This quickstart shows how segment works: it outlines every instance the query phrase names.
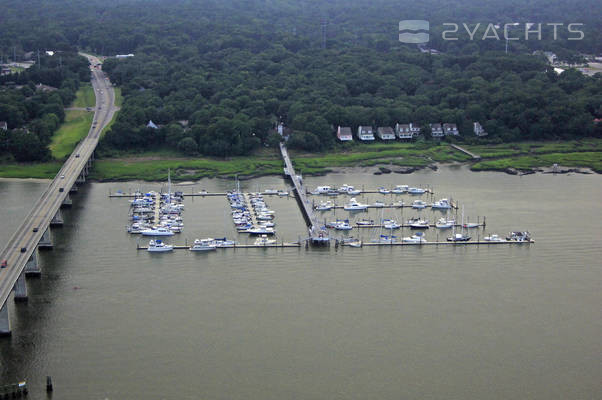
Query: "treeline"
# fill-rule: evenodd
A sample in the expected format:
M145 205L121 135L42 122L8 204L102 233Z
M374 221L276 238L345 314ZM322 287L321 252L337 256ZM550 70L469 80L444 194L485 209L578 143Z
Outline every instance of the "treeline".
M41 57L39 65L35 65L21 72L0 77L0 121L7 122L7 130L0 130L0 153L5 158L13 158L18 161L38 161L48 159L50 155L48 147L53 134L63 121L65 116L64 108L72 102L82 80L89 80L89 72L87 60L76 53L61 52L54 55Z

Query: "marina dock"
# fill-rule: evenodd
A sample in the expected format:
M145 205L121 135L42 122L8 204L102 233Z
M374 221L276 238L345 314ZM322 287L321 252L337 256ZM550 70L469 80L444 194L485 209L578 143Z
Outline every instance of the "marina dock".
M426 246L449 245L456 246L479 245L521 245L534 243L534 240L522 241L505 240L503 241L455 241L434 241L436 242L425 241L420 243L404 242L360 242L360 247L369 246ZM339 244L346 247L353 247L348 243L341 243Z
M266 244L259 245L257 244L235 244L230 246L218 247L215 249L225 249L248 248L300 248L301 244L297 243L293 243L281 242L282 243ZM173 245L173 250L188 250L193 246L185 245ZM148 246L137 246L137 250L148 250ZM202 251L201 251L197 253L207 253Z

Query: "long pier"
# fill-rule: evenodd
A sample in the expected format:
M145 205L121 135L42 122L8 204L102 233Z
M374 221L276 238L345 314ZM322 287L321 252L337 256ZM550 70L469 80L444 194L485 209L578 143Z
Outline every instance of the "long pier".
M280 148L282 157L285 164L285 175L289 177L293 183L296 196L302 212L307 223L309 236L312 244L325 244L330 242L327 231L320 229L320 223L313 211L313 205L308 201L307 193L301 181L300 177L296 174L287 150L285 143L281 141Z
M15 290L14 301L27 301L27 287L25 281L25 276L39 276L41 272L37 260L37 248L52 248L51 236L49 226L62 224L61 207L71 205L69 193L77 191L77 184L83 184L94 159L94 152L103 129L111 121L116 110L114 103L114 91L102 71L91 67L92 84L96 98L94 119L87 136L80 142L52 181L38 199L31 210L6 245L0 254L0 261L2 265L0 272L0 336L9 336L11 332L8 308L6 303L12 291ZM99 62L95 57L86 55L93 65Z

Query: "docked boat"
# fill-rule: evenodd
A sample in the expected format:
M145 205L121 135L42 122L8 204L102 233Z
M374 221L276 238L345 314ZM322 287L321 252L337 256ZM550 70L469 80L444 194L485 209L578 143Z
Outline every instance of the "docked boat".
M193 244L190 248L190 251L209 251L216 250L217 245L216 247L215 240L212 238L209 238L205 239L196 239Z
M277 193L277 195L281 197L285 197L289 196L289 192L288 191L280 190Z
M426 243L427 241L424 237L423 232L417 232L417 233L409 237L403 237L402 240L405 243Z
M263 214L258 214L256 217L257 220L262 221L269 221L273 219L275 217L271 214L267 214L261 213Z
M350 192L348 191L353 191L355 187L350 185L344 184L336 190L341 194L345 194Z
M368 205L359 203L355 198L351 198L349 202L344 207L345 210L349 211L353 211L366 210L368 207Z
M348 195L355 196L361 194L361 190L357 189L353 189L349 190L346 194Z
M445 218L441 218L436 222L435 227L438 229L449 229L454 227L455 225L455 220L451 219L451 220Z
M417 209L423 209L427 207L427 203L425 201L421 200L415 200L412 204L412 208Z
M147 250L149 252L168 252L173 250L173 245L171 245L165 244L162 240L156 239L158 240L150 240L149 243Z
M370 219L363 219L356 221L356 224L360 226L373 225L374 225L374 220Z
M386 219L382 221L382 227L386 229L397 229L401 228L401 225L394 220L390 219Z
M391 192L392 191L383 187L379 187L378 190L379 193L383 194L387 195L385 194L390 194Z
M330 210L334 207L334 203L331 201L330 200L321 202L316 207L317 212L318 211L326 211Z
M159 226L161 227L157 227L143 230L140 233L144 236L173 236L174 232L168 228L167 227Z
M378 201L378 200L374 202L372 206L376 208L381 208L385 207L385 203L381 201Z
M426 193L426 190L422 188L411 187L408 189L408 193L418 195L418 194L422 194Z
M488 236L486 236L482 239L485 241L492 242L505 242L506 240L496 234L492 234Z
M457 233L452 236L447 238L447 241L456 242L465 242L470 240L471 238L472 237L467 234L463 233Z
M258 227L253 227L246 230L247 233L254 235L271 235L275 234L275 232L274 228L257 226Z
M353 228L354 227L349 224L349 220L345 220L337 223L334 228L337 230L352 230Z
M329 186L319 186L311 193L314 194L326 194L332 190L333 189Z
M236 246L237 242L232 240L228 240L228 239L224 237L225 238L218 238L214 239L214 243L216 246L217 247L232 247Z
M445 210L453 208L449 200L445 198L443 198L433 203L431 207L434 209L443 209Z
M429 222L428 220L424 220L416 217L417 218L411 218L411 219L407 221L407 225L412 229L429 229Z
M257 238L254 244L257 246L262 246L273 245L277 243L277 240L268 238L267 235L264 234Z
M396 185L395 188L394 188L390 191L395 194L402 194L407 192L409 188L408 189L408 185Z
M467 228L476 228L482 225L478 223L472 223L468 222L462 225L464 226L462 227Z
M531 236L529 232L525 231L525 232L516 231L514 232L510 232L508 236L507 235L506 240L510 241L525 242L530 242L531 240Z
M144 225L142 225L138 223L134 223L131 225L126 227L128 232L131 234L141 234L142 231L148 229L148 227Z
M278 192L278 190L274 189L266 189L265 191L264 189L264 194L277 194Z
M397 241L397 237L393 235L383 235L381 234L378 241L381 243L394 243Z

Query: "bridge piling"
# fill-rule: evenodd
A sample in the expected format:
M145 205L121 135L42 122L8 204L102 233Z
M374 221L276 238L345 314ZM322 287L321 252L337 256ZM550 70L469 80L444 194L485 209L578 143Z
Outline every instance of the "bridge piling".
M0 309L0 336L5 336L3 337L9 336L11 335L10 318L9 320L8 306L6 302L5 302Z
M14 293L14 301L17 302L27 302L28 298L27 293L27 287L25 281L25 275L22 271L14 286L15 295Z
M71 207L72 205L72 200L68 194L67 195L61 204L61 207Z
M59 208L53 218L50 222L50 225L53 226L60 226L64 224L64 222L60 208Z
M41 270L38 263L37 256L37 250L32 253L32 254L30 258L26 264L24 270L26 278L27 277L37 277L41 276Z
M49 229L47 227L43 235L38 244L38 248L41 249L51 249L53 246L51 238Z
M76 193L78 192L78 188L76 184L75 184L70 188L69 193ZM69 205L71 205L70 203Z

